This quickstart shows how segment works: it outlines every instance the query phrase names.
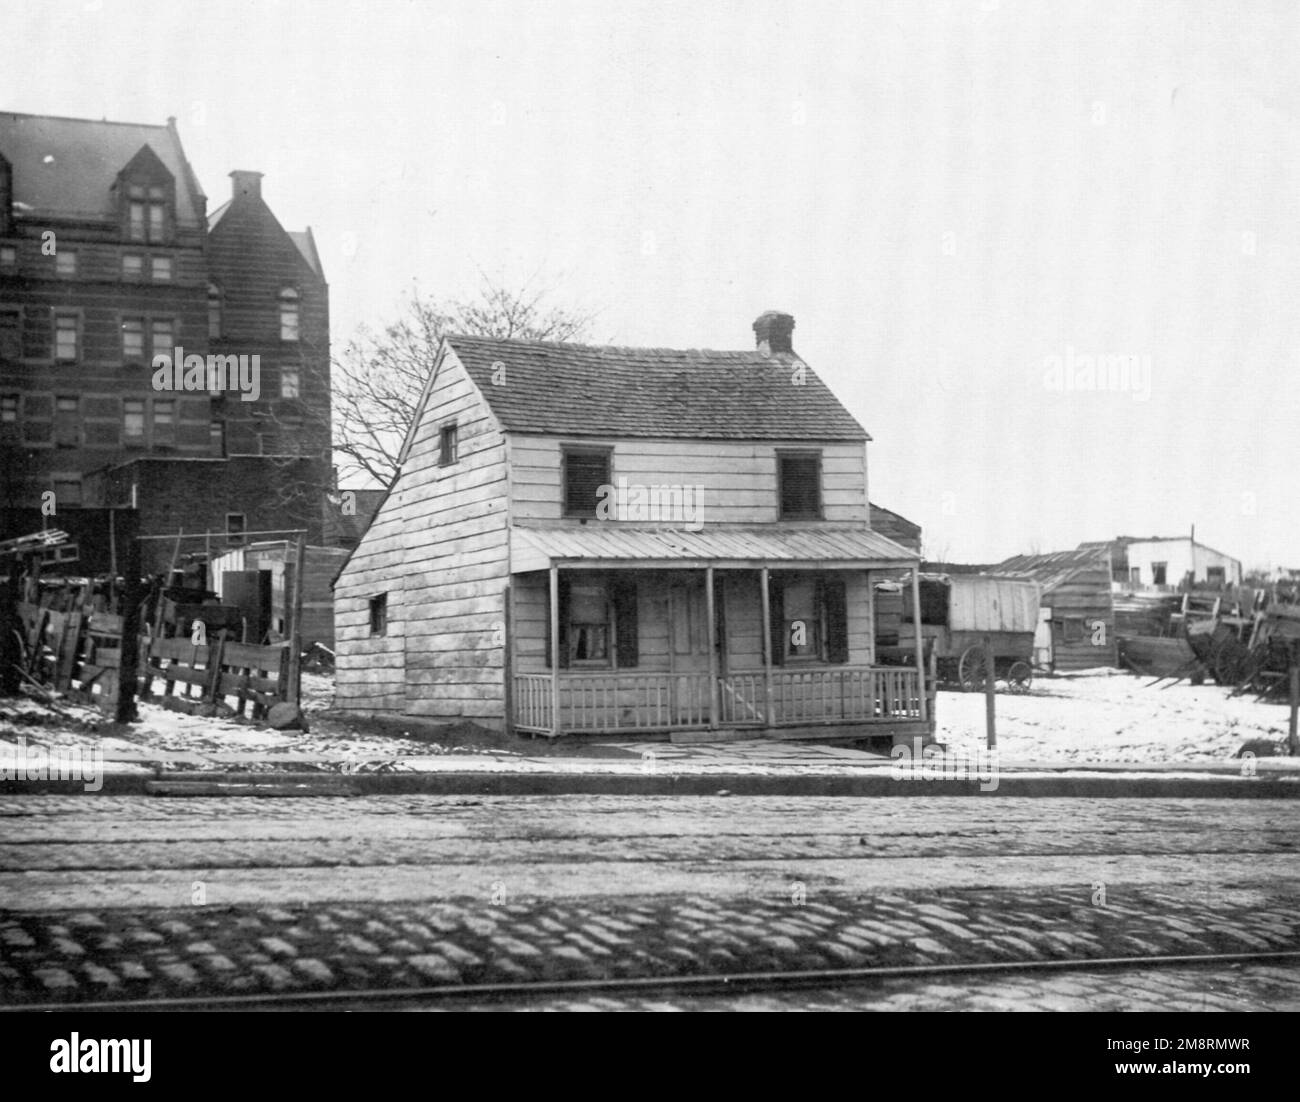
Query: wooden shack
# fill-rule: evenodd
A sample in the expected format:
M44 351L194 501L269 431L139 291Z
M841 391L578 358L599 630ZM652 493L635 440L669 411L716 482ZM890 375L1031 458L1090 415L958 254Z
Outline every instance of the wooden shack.
M1115 615L1111 583L1111 565L1108 549L1096 547L1084 547L1071 551L1015 556L992 568L991 573L1028 578L1040 583L1042 607L1051 632L1051 668L1055 673L1102 667L1112 667L1118 664Z

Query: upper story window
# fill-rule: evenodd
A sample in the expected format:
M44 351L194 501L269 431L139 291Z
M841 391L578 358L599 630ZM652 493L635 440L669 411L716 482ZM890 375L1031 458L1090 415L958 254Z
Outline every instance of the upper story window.
M151 322L152 356L166 355L171 356L174 351L175 325L173 321L169 319L156 319Z
M143 257L139 254L124 254L121 259L122 269L122 278L126 280L140 280L143 275Z
M279 301L280 339L284 341L298 341L300 320L299 299L298 292L291 288L285 288L280 292Z
M222 297L220 288L215 284L209 283L207 290L208 331L209 339L219 339L222 334Z
M7 394L0 397L0 423L15 423L18 419L19 396L15 394Z
M128 190L128 238L134 241L162 242L166 239L167 223L167 189L159 186L129 185Z
M77 447L80 443L80 432L79 401L76 396L61 396L56 398L55 411L54 436L56 447Z
M124 423L124 439L127 445L143 443L145 435L145 401L135 399L125 399L123 403Z
M75 276L77 272L77 251L65 249L58 251L55 255L55 261L56 273L63 276Z
M82 480L77 477L57 477L52 480L56 503L58 508L69 507L79 507L83 504L82 491Z
M173 270L172 258L167 256L153 256L151 260L151 271L153 280L159 282L171 282Z
M144 356L144 320L137 318L124 319L122 323L123 357L127 360L141 360Z
M458 430L455 422L441 426L439 437L439 466L451 466L458 461Z
M79 319L75 314L55 314L55 359L62 361L75 361L78 357Z
M228 541L233 544L243 544L246 528L246 516L242 513L227 513L226 518L226 532Z
M300 374L298 370L293 368L282 368L281 373L281 397L285 399L298 399L300 395Z
M0 271L12 271L16 269L17 265L17 250L15 245L0 245Z
M821 467L821 453L814 451L777 452L779 507L779 519L784 520L799 520L822 519Z
M563 511L565 516L580 517L595 517L601 487L611 483L610 473L612 453L611 449L575 448L563 449L563 474L564 490Z
M175 441L176 401L170 400L155 400L153 404L153 444L158 445L173 445Z

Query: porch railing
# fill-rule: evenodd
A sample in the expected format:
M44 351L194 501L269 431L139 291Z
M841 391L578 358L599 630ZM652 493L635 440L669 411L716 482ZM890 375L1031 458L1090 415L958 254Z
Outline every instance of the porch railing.
M566 670L559 675L560 707L559 723L561 731L624 731L704 728L710 724L710 677L703 673L577 673ZM915 669L900 667L836 667L811 669L774 669L771 673L772 720L776 726L845 722L884 722L920 719L920 677ZM718 678L718 726L768 726L767 681L762 671L745 671ZM519 674L514 677L515 726L524 731L549 732L554 728L551 674Z

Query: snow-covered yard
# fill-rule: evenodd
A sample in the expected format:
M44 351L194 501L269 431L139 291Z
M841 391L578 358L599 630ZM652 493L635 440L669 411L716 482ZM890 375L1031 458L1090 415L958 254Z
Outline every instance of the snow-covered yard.
M198 759L216 755L227 764L240 758L303 762L348 761L370 769L401 758L443 755L488 755L498 759L626 755L584 740L514 740L465 727L435 732L401 719L371 720L331 714L332 682L326 676L303 674L303 708L312 729L281 731L230 719L193 717L147 701L140 705L141 722L119 729L94 709L61 701L53 708L29 699L0 702L0 742L100 750L109 760L171 761L182 769L202 765ZM1222 761L1233 757L1245 742L1258 739L1286 742L1287 708L1229 696L1227 690L1213 685L1195 687L1184 682L1162 689L1129 674L1102 670L1085 674L1036 680L1030 695L997 694L998 749L1004 762L1115 762L1160 763ZM985 745L984 695L944 691L938 697L938 737L951 751L972 753Z
M1257 702L1251 697L1230 697L1227 689L1214 685L1191 686L1186 680L1165 688L1150 685L1151 680L1108 669L1081 674L1034 680L1030 695L1020 696L999 693L996 698L997 746L1004 761L1135 762L1185 762L1223 760L1234 756L1245 742L1258 738L1285 742L1289 711L1282 706ZM938 738L955 751L972 751L985 745L985 697L979 693L940 692L937 705Z

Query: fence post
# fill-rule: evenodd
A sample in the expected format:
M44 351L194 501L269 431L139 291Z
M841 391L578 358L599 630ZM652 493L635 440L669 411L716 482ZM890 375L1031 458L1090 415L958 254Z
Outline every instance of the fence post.
M136 703L140 624L140 609L142 600L141 569L141 546L138 538L138 513L123 514L127 529L125 584L123 595L122 628L118 693L115 718L118 723L129 723L139 719Z
M986 681L985 691L986 701L986 715L987 749L992 750L996 749L995 700L995 665L991 635L985 635L983 641Z
M1293 642L1291 648L1291 661L1289 669L1289 701L1290 709L1289 720L1288 751L1291 756L1300 756L1300 730L1298 730L1298 717L1300 717L1300 644Z

